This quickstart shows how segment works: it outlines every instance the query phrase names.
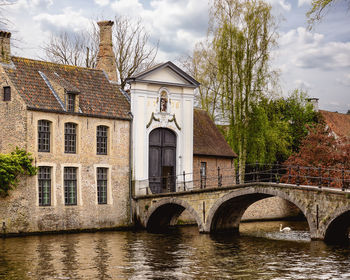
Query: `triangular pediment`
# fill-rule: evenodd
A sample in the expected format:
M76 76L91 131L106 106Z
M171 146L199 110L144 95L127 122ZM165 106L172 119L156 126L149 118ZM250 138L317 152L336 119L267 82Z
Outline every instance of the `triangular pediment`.
M170 61L165 63L157 65L147 70L135 75L128 79L128 81L133 81L151 83L167 84L174 85L189 87L198 87L199 83L189 75L182 70Z

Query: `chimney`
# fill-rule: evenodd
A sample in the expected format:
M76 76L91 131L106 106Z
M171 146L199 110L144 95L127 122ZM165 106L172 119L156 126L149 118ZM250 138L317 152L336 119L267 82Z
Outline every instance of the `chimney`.
M113 21L101 21L97 23L99 27L100 31L100 36L99 51L97 57L97 64L96 68L105 71L110 81L117 81L117 75L116 68L115 55L113 50L112 37L112 27L114 23Z
M318 112L319 111L319 107L318 104L319 98L308 98L307 101L313 105L313 108L315 112Z
M10 43L11 33L9 32L4 31L0 31L0 46L1 50L0 57L0 62L5 63L9 63L11 59Z

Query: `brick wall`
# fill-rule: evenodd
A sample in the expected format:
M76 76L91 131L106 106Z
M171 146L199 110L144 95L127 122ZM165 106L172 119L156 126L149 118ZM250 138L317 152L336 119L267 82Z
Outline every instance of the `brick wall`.
M2 66L0 64L0 153L7 153L14 150L15 147L26 148L27 146L26 137L27 133L26 128L27 120L26 109L26 105L20 97L16 92L11 82L7 79ZM11 89L11 101L4 101L4 87L8 87L8 85Z
M200 174L201 164L204 163L206 164L206 180L202 179L202 185L208 187L218 187L218 166L220 169L220 175L222 175L222 186L227 186L235 184L235 170L233 160L229 158L215 157L203 156L193 155L193 168L194 188L201 188L201 178Z

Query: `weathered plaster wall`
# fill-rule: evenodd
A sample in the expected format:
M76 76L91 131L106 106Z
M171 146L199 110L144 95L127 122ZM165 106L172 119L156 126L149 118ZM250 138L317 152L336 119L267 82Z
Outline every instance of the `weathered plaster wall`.
M149 171L148 166L149 162L149 135L152 130L160 127L170 129L175 133L177 138L176 155L176 171L177 175L182 174L183 170L187 173L186 177L186 181L192 181L193 147L193 106L194 92L193 88L189 88L171 85L163 85L166 83L186 83L171 71L164 69L151 75L147 79L161 82L158 84L148 83L148 81L131 83L131 109L134 117L133 122L133 177L136 194L146 194L149 183L148 182ZM168 94L168 101L167 112L160 112L160 94L164 89ZM179 190L182 186L182 176L178 176L177 181ZM191 183L186 186L192 188ZM176 120L175 124L174 116Z
M36 166L50 166L52 171L52 186L51 206L39 206L38 197L38 181L36 176L22 180L21 185L6 198L1 198L0 211L0 222L5 222L7 233L87 229L92 228L102 228L130 226L129 202L129 122L118 120L91 118L61 114L28 111L25 117L28 129L26 142L28 143L27 150L33 154ZM78 167L78 203L74 206L65 206L64 201L64 186L63 171L65 167ZM49 153L38 152L37 141L37 124L39 119L51 120L51 149ZM109 172L108 201L106 205L97 204L96 167L107 167ZM64 125L67 121L77 123L77 154L64 154ZM96 128L99 124L108 126L108 155L96 155Z

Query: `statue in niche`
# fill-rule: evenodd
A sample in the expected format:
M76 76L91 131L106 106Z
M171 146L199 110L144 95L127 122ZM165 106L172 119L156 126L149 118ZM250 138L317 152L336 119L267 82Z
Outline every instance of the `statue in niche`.
M168 101L167 94L164 90L161 94L160 101L160 112L162 112L166 113L167 111Z

